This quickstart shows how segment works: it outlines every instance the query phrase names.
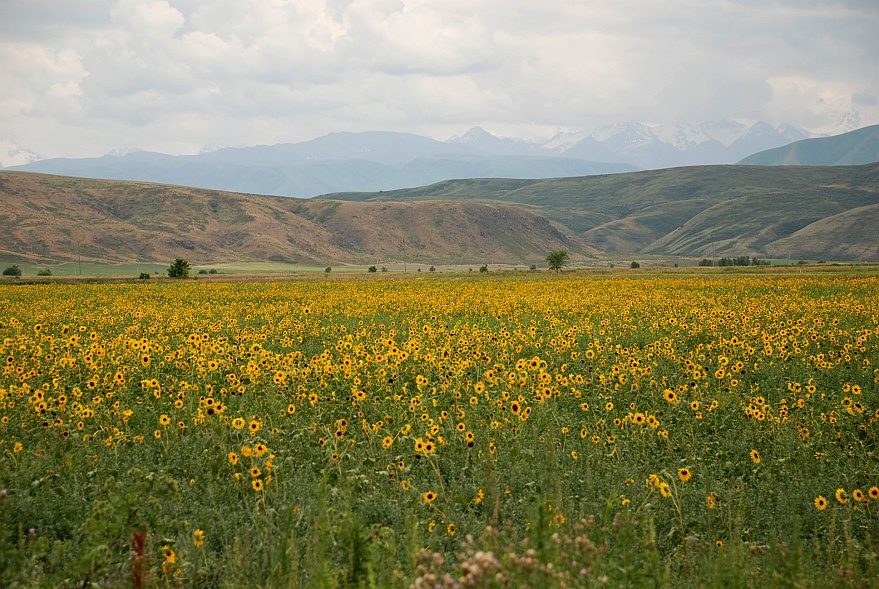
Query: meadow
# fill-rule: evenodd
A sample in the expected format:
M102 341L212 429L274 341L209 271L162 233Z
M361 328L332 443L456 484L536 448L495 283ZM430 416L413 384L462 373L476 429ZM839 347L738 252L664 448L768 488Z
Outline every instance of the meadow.
M1 284L0 298L0 587L486 587L712 586L875 587L879 578L879 276L841 273L829 275L707 274L658 276L513 273L395 280L246 282L152 281L122 284Z

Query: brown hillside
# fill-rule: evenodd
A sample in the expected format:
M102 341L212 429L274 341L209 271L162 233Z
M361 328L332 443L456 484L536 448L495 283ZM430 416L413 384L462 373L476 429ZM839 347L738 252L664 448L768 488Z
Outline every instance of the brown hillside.
M0 259L47 264L78 259L110 263L166 260L183 257L196 264L232 261L282 261L305 264L321 264L330 262L371 263L399 260L445 263L488 261L519 264L539 261L552 249L566 248L576 257L591 256L596 252L581 240L567 236L544 218L514 206L446 201L405 203L319 201L243 194L148 183L76 178L4 171L0 173Z

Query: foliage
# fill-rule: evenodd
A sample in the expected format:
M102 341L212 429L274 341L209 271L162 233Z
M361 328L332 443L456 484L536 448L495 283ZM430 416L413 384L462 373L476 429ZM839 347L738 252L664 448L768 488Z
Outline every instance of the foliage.
M172 278L183 279L189 278L191 267L190 263L184 259L178 257L167 270L168 276Z
M324 269L324 273L327 274L329 274L331 272L332 268L329 266L328 266Z
M145 284L0 285L0 359L0 576L4 586L97 587L385 587L804 586L871 586L879 576L876 525L879 492L874 453L879 439L879 278L873 275L786 276L755 274L613 279L516 273L454 279L270 282L155 281Z
M146 272L141 272L138 277L141 280L146 280L151 278L151 277L150 273Z
M7 276L20 277L22 274L22 269L16 264L12 264L14 265L9 266L3 270L2 275Z
M50 268L42 268L44 269L40 269L37 273L37 276L52 276L52 272Z
M546 259L550 270L554 270L558 272L569 263L569 253L565 250L554 250L547 253Z
M488 272L488 268L487 265L483 264L479 269L479 272L483 273Z
M375 265L368 267L368 272L371 273L375 273L377 272L377 268Z
M632 261L630 265L631 270L632 269L635 269L640 268L640 263L636 261Z

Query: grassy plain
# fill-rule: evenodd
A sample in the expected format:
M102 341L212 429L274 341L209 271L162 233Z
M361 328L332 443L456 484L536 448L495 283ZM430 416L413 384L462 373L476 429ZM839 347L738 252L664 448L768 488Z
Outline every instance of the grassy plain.
M463 274L419 280L239 281L0 285L0 579L9 587L314 587L875 586L879 573L879 460L879 279L875 272L674 274Z

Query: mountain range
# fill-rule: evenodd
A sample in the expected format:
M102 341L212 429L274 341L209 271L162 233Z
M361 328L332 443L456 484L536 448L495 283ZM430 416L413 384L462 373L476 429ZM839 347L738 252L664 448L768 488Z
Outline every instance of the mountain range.
M879 163L856 166L697 166L572 178L448 180L425 187L381 192L337 194L309 199L252 195L140 182L88 179L0 170L0 261L46 265L79 259L102 263L145 261L166 262L180 256L198 264L244 261L278 261L312 265L347 263L369 265L406 261L427 264L471 264L492 262L519 265L541 264L548 250L567 249L576 263L610 258L652 256L696 259L728 256L846 261L879 261Z
M563 132L542 143L497 137L479 127L443 142L414 134L385 132L333 133L305 142L210 150L196 155L177 156L131 149L117 150L99 158L63 158L35 160L39 156L11 143L5 155L0 144L0 162L11 169L72 176L156 182L220 190L285 196L308 197L335 192L391 190L421 186L450 178L541 178L582 176L701 164L733 163L753 153L814 136L810 132L788 125L775 126L759 121L749 126L730 119L706 123L654 126L638 123L602 126L586 132Z

